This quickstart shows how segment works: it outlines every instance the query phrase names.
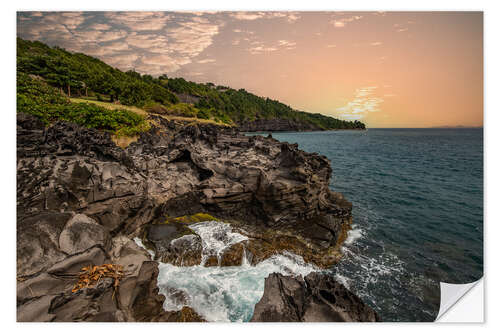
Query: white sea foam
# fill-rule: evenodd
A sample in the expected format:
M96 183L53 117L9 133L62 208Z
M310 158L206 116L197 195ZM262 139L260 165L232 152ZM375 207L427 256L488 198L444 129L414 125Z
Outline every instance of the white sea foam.
M235 244L248 239L247 237L241 234L233 232L231 226L228 224L215 221L209 221L193 224L188 227L201 237L202 241L202 260L201 265L204 265L209 256L217 256L220 265L221 255L225 249Z
M286 252L271 257L254 266L249 264L244 254L242 266L222 267L204 267L203 263L198 266L181 267L163 263L159 263L158 287L161 294L165 295L164 309L168 311L179 310L184 306L189 306L209 321L247 321L251 318L255 305L263 295L265 277L274 272L278 272L284 275L300 275L304 276L317 269L314 265L308 264L299 256ZM202 237L203 255L203 261L210 255L220 256L224 249L236 243L246 240L246 236L233 232L229 224L213 221L196 223L189 227ZM142 242L136 238L135 240L138 245L143 246Z
M346 239L344 244L346 245L350 245L354 243L354 242L362 237L363 237L364 233L362 229L360 229L357 225L353 225L352 229L348 231L347 239Z
M300 275L304 276L317 269L312 265L306 264L301 257L288 253L281 255L276 255L254 266L248 265L225 267L207 267L199 266L181 267L163 263L159 264L160 273L158 279L159 292L167 297L163 307L168 311L179 310L185 305L189 306L209 321L248 321L252 316L255 304L260 300L264 291L264 280L270 273L277 272L287 275ZM173 289L185 297L178 297L172 294Z

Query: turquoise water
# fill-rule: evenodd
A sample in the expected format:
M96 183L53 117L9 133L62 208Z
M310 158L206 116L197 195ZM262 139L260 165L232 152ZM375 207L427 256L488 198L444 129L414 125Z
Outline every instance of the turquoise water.
M483 276L483 129L370 129L366 131L345 131L282 133L273 133L274 138L292 143L298 143L300 149L325 155L330 159L333 171L330 186L332 190L342 192L353 204L354 227L344 248L345 256L341 263L332 269L333 273L352 290L378 311L384 321L434 321L439 309L439 282L456 283L469 283Z

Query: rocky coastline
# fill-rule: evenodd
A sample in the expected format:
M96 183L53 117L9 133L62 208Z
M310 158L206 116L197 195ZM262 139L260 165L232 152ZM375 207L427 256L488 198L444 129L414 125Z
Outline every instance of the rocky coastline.
M202 321L206 320L188 307L175 311L165 311L162 307L165 297L157 292L158 261L180 266L201 265L202 250L201 237L188 226L194 223L210 220L221 221L231 229L245 236L245 240L234 244L217 257L208 257L203 266L238 266L246 257L253 266L277 253L290 252L301 256L307 262L321 268L328 268L342 258L340 249L352 222L351 205L340 193L332 192L328 187L331 174L330 162L324 156L303 152L295 145L259 136L244 136L238 129L214 125L171 121L157 116L149 116L153 125L151 129L123 145L108 133L60 121L47 127L33 116L17 113L17 321ZM82 267L111 264L123 266L124 274L118 285L111 279L104 278L91 287L76 291L72 291ZM324 319L351 321L372 321L378 318L359 298L349 297L349 313L319 317L303 316L289 319L318 321ZM298 281L295 285L304 295L304 304L309 304L316 291L308 290L310 283ZM341 288L327 278L315 277L317 283L334 293ZM148 250L154 251L154 261L145 249L137 245L133 238L141 239ZM328 312L339 311L330 300ZM265 298L269 291L266 283Z

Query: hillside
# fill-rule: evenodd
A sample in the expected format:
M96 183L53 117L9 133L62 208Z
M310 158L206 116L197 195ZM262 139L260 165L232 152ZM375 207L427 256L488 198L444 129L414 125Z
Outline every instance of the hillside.
M52 47L37 41L33 42L17 38L17 74L29 74L40 78L49 85L59 90L60 95L138 107L150 113L205 119L237 126L246 131L271 130L319 130L342 129L364 129L365 125L358 121L344 121L322 115L298 111L278 101L257 96L242 89L237 90L208 83L203 84L187 81L182 78L172 78L162 75L157 78L132 71L123 72L106 64L98 59L79 53L72 53L58 47Z

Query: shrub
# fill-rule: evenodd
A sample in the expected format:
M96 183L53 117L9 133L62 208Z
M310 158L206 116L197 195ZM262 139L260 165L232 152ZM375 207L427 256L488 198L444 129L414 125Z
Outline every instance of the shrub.
M49 86L41 80L32 78L27 75L18 74L17 108L17 112L24 112L35 116L41 119L46 125L59 120L72 122L90 128L108 131L117 135L134 135L148 130L149 126L144 117L131 111L125 110L110 110L94 104L86 103L72 103L57 90Z
M144 108L148 113L163 114L167 114L168 112L167 108L162 105L158 103L150 103L150 104L145 106Z

